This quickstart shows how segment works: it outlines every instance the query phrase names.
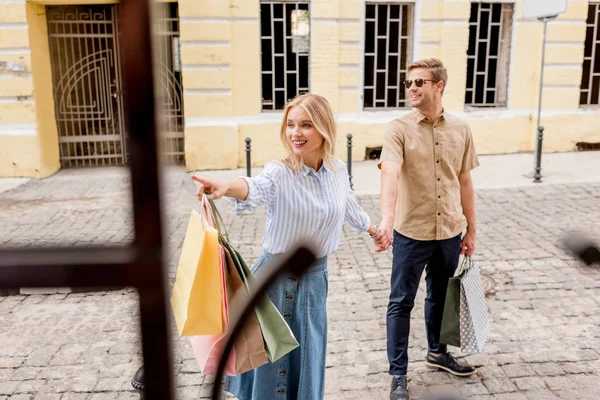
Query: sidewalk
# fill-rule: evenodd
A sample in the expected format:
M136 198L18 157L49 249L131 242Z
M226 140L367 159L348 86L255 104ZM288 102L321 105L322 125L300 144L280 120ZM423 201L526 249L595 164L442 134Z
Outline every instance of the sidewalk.
M480 166L472 172L474 183L476 189L487 189L525 187L537 185L532 177L535 160L533 153L520 153L503 155L485 155L479 156ZM583 183L600 181L600 152L596 151L583 152L555 153L544 154L542 158L542 184ZM352 162L352 179L354 186L354 190L357 195L372 195L379 194L380 188L380 174L377 168L378 160ZM217 180L230 180L247 173L245 168L229 170L197 171L197 175L210 177ZM13 189L27 182L30 178L0 178L0 193ZM256 176L262 171L262 167L251 169L252 176Z

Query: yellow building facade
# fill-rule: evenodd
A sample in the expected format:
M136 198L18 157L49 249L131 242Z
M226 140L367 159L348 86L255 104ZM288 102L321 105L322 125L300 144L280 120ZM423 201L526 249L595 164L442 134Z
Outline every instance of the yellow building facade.
M522 2L492 1L485 3L456 0L373 1L357 0L306 0L308 13L307 41L292 42L306 58L291 60L290 41L286 46L283 94L277 94L276 51L262 51L269 45L278 46L274 37L277 21L264 22L266 8L276 14L274 3L256 0L180 0L178 4L178 26L174 74L181 77L182 137L187 170L227 169L245 166L245 138L252 138L252 162L255 167L282 156L279 134L282 112L276 106L276 97L288 95L293 84L301 90L301 79L307 80L308 90L326 97L335 110L339 124L336 153L345 159L347 133L353 134L353 160L365 160L368 150L382 146L384 129L389 121L407 112L401 81L405 76L391 74L411 61L429 57L441 58L448 68L449 80L444 96L445 109L467 120L471 125L478 154L495 154L534 151L535 146L543 25L540 21L522 18ZM58 100L49 35L48 6L82 4L86 1L53 0L0 2L0 176L47 177L61 168L61 108L74 102L70 95ZM590 20L589 14L594 2L570 0L566 12L548 24L543 90L544 152L573 151L579 142L600 142L600 113L593 101L582 101L582 74L591 74L589 98L598 95L593 87L596 77L585 66L585 60L599 56L586 54L586 34L600 17ZM291 36L302 30L298 19L307 14L297 14ZM307 62L305 76L298 76L302 68L293 62ZM272 55L272 77L264 67ZM97 0L87 4L112 4ZM291 1L279 1L284 9ZM473 40L473 32L484 40ZM90 107L99 105L90 100Z

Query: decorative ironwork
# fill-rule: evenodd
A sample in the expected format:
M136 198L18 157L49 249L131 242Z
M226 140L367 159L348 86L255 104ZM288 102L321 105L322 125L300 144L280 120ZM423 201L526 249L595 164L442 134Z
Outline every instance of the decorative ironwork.
M598 106L600 102L600 2L590 2L588 6L588 15L586 25L586 34L584 56L580 98L580 105L585 106Z
M162 148L163 160L168 163L184 164L184 115L182 93L182 77L179 46L179 23L177 3L163 3L156 5L156 18L154 36L155 46L160 62L158 66L158 78L157 95L160 100L159 128L162 136Z
M118 19L117 8L111 5L71 6L47 6L46 10L54 92L55 110L59 139L60 159L63 167L87 167L127 164L127 138L123 115L123 89L120 69ZM158 70L160 85L157 92L162 100L162 113L159 126L162 137L163 160L170 163L184 163L183 130L183 110L180 68L173 67L180 62L174 59L173 43L179 32L176 3L166 3L158 7L159 15L155 38L161 61Z
M260 5L261 38L262 80L262 110L279 110L283 109L288 100L299 94L309 91L309 55L308 51L309 35L309 1L285 1L261 0Z
M401 108L409 106L403 83L407 78L407 67L412 55L413 17L413 4L398 4L366 3L364 70L364 109Z
M469 42L467 62L467 86L465 98L465 104L470 106L487 107L506 106L507 96L510 54L510 45L514 5L509 3L486 3L472 2L471 7L471 14L469 24Z

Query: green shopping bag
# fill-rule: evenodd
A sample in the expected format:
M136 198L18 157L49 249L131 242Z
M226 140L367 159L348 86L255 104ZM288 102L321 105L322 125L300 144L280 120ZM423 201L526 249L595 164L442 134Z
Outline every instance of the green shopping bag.
M440 342L444 344L460 347L460 278L454 277L449 279L447 289L443 315L440 334Z
M265 343L265 348L268 359L272 362L276 361L298 347L300 347L290 328L280 313L268 297L264 293L261 299L255 308ZM241 255L229 242L226 231L220 228L223 224L222 218L212 198L208 197L213 212L216 227L221 231L225 232L225 236L220 234L220 241L223 247L227 249L232 257L237 270L248 292L255 283L255 277Z
M468 267L466 261L466 257L465 257L457 275L449 279L447 286L447 289L443 314L440 335L440 343L459 347L461 346L460 335L460 300L461 278Z

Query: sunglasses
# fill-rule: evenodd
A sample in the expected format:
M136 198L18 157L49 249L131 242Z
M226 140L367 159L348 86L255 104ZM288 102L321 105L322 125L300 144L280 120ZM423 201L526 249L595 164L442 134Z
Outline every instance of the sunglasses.
M428 81L437 83L440 80L422 79L415 79L414 81L412 80L408 80L404 81L404 86L405 84L406 89L410 89L413 83L413 81L417 88L418 87L422 87L424 83Z

